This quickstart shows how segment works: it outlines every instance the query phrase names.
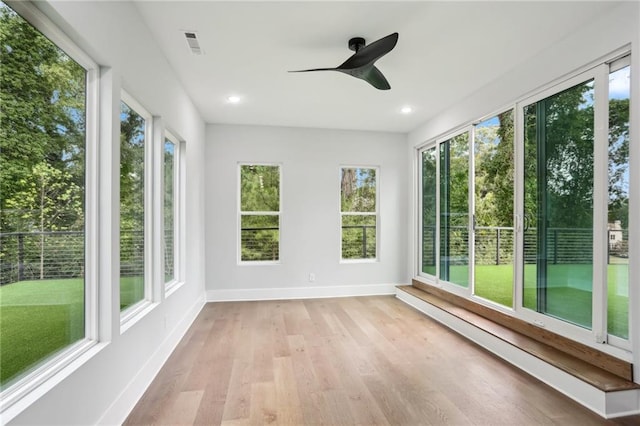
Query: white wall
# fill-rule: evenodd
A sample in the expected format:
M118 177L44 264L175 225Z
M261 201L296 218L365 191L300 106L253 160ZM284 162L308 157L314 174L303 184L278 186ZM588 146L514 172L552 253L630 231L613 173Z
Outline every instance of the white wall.
M100 143L102 152L108 152L111 146L119 144L118 127L119 94L122 87L155 116L160 116L165 124L187 144L187 232L186 283L121 334L119 306L117 302L117 263L110 263L113 253L108 247L108 234L101 243L101 277L111 277L114 282L101 282L101 343L87 356L75 362L35 392L13 406L4 415L2 423L13 417L11 424L84 425L101 423L114 424L122 422L201 307L204 300L204 256L203 221L204 217L203 182L204 123L188 97L131 3L117 2L56 2L38 4L64 31L104 68L105 84L101 105L106 107L111 96L116 103L112 124L105 120ZM101 195L100 216L108 219L101 229L117 226L117 193ZM102 173L109 169L118 171L117 163L105 163L104 157L101 162Z
M411 207L408 212L410 227L409 237L407 241L411 276L417 276L417 242L414 236L418 235L416 214L418 177L416 150L419 146L458 127L513 106L516 102L531 93L624 47L630 48L632 55L631 136L630 159L631 180L630 191L630 219L640 217L640 148L640 123L638 112L640 101L640 90L638 76L640 68L640 2L626 2L613 6L609 13L599 16L594 21L542 52L532 59L496 77L495 81L461 102L447 109L409 134L407 157L413 169L412 178ZM630 337L634 353L634 377L640 377L640 327L636 326L640 317L640 264L631 262L629 279L630 285ZM640 259L640 222L630 220L630 259Z
M368 132L228 125L207 125L205 193L206 201L206 254L207 292L209 300L252 299L388 293L393 291L393 284L408 283L405 237L407 233L406 216L408 175L405 152L406 136L400 134ZM282 164L282 216L280 265L237 265L237 226L238 162L272 162ZM380 166L380 214L379 263L340 264L340 232L339 197L340 167L346 165ZM309 273L315 273L316 282L309 282Z

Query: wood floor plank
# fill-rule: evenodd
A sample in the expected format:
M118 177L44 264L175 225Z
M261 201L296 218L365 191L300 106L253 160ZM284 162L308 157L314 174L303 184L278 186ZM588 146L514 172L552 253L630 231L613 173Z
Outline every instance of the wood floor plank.
M291 357L280 357L274 359L274 371L277 411L278 423L289 425L300 425L304 423L304 419L298 393L297 386L292 386L295 382L295 373L292 362Z
M274 382L258 382L252 384L251 389L250 425L261 425L278 424L277 408L276 401L276 388Z
M607 421L391 296L370 297L311 300L212 303L207 304L129 416L125 425L179 424L239 426L250 425L515 425L613 425L624 426L640 424L640 415Z
M252 364L240 358L236 358L233 363L229 384L226 395L223 416L223 422L243 419L248 421L250 416L251 392Z
M174 403L171 406L166 415L166 424L177 425L192 425L196 419L198 410L204 391L187 391L185 392L180 392L175 399Z

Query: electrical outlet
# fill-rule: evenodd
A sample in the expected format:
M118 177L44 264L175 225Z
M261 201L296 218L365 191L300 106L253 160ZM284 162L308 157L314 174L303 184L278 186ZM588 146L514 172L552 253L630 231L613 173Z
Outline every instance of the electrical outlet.
M309 282L315 282L315 280L316 278L314 273L309 273Z

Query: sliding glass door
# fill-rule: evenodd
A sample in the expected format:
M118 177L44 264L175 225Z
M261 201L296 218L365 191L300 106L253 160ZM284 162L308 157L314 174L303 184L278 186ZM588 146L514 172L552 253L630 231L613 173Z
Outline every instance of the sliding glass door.
M469 284L469 204L468 199L469 177L469 133L465 132L439 144L440 164L440 191L439 195L440 209L440 226L439 230L440 256L440 262L439 279L467 288Z
M629 180L630 58L626 56L597 66L516 103L515 108L475 123L433 141L419 151L421 179L420 210L421 230L419 275L458 295L512 309L513 315L584 342L599 342L629 350L629 249Z
M422 197L421 201L422 219L422 257L421 272L433 276L437 276L436 268L437 250L436 240L437 236L436 232L437 220L437 165L436 148L432 147L423 151L421 155L422 177Z
M523 306L541 313L590 329L592 320L593 262L594 144L594 82L590 80L528 105L524 107L524 214L525 218L524 241L524 283Z
M514 257L515 239L513 223L514 214L514 175L515 171L514 150L514 125L513 110L509 110L474 125L473 133L474 169L473 189L474 205L473 235L474 259L473 294L510 308L513 306L514 274Z

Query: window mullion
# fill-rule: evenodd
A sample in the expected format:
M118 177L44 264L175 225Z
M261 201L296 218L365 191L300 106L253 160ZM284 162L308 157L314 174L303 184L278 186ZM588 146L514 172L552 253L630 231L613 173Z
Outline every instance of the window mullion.
M607 238L608 210L608 156L609 110L608 89L609 67L605 63L596 69L595 80L594 129L594 155L593 246L593 280L592 313L592 325L594 340L598 343L605 343L607 339L607 258L609 242Z

